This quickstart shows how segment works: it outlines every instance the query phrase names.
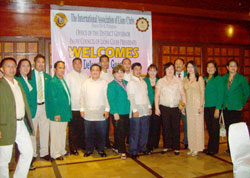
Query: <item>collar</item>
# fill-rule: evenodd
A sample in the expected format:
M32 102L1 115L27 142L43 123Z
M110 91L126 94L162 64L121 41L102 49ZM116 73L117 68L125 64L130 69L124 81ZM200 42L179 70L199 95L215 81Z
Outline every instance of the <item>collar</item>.
M139 77L139 78L133 75L132 74L132 78L137 81L140 81L141 79L141 77Z
M9 83L7 84L14 86L12 85L17 85L18 84L16 80L15 81L15 77L14 80L13 78L14 84L9 80L8 79L4 77L4 79Z

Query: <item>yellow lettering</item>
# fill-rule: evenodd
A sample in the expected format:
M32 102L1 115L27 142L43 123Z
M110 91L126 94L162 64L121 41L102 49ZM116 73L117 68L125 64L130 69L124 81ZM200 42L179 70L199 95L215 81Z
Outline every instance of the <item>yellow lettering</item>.
M73 47L73 50L71 46L70 45L68 49L69 49L70 58L79 57L80 57L81 49L83 47L76 48L78 47Z

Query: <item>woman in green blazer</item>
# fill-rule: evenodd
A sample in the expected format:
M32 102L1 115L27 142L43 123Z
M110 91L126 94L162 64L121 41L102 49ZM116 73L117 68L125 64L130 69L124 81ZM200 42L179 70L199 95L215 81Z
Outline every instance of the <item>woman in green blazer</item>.
M147 154L151 154L154 147L157 148L158 148L160 137L160 133L161 121L160 117L155 114L154 100L155 94L155 87L157 83L158 79L158 70L156 65L155 64L151 64L148 68L147 71L147 75L145 79L144 79L147 85L148 93L149 100L152 107L152 114L150 118L149 133L147 147Z
M241 122L242 120L242 112L243 108L247 101L250 94L250 91L248 82L247 78L237 72L238 66L238 62L234 59L232 59L227 62L227 67L228 73L223 76L224 84L224 99L223 103L224 111L225 126L228 134L228 129L231 124ZM225 152L229 153L229 149Z
M126 159L126 151L125 138L127 134L128 136L129 121L130 105L130 101L128 100L127 89L126 90L127 81L123 80L125 70L123 66L122 65L118 65L113 68L113 70L114 80L108 84L107 95L110 107L110 111L111 117L114 127L114 136L115 140L114 144L113 149L114 152L121 153L121 159Z
M208 61L207 64L207 74L205 78L204 77L205 83L205 100L204 117L206 122L207 128L209 135L208 147L206 151L206 154L211 155L218 153L219 147L219 115L221 108L222 110L223 99L224 93L223 82L222 78L218 73L217 65L215 61Z
M34 90L30 83L32 75L31 64L29 60L27 59L21 59L18 64L17 67L17 72L15 76L15 79L20 82L21 86L22 86L27 98L27 99L30 109L32 117L34 115L33 111L35 110L33 109L36 104L36 98L32 96L34 96Z

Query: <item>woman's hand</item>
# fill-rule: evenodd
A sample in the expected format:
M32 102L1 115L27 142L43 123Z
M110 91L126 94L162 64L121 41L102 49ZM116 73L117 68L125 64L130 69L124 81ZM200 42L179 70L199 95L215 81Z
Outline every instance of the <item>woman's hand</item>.
M160 109L158 107L155 111L155 114L158 116L162 115L161 114Z
M54 118L56 122L60 122L60 117L61 119L60 115L55 116Z
M115 113L114 116L114 118L116 121L120 119L120 117L118 113Z
M219 109L215 109L214 114L214 118L217 119L219 118L219 113L220 113Z

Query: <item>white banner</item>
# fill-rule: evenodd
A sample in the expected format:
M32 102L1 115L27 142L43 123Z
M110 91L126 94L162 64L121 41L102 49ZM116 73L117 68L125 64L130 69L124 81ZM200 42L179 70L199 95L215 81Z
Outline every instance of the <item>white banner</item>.
M66 66L66 72L72 71L72 60L76 57L80 57L83 61L83 70L88 72L91 65L95 63L99 63L99 57L105 53L110 59L110 64L109 69L111 72L113 67L121 62L125 58L130 58L132 62L140 62L142 65L144 75L146 73L148 65L152 63L152 33L151 12L146 12L132 11L95 8L88 8L88 10L51 10L51 32L52 54L52 66L56 61L60 60L64 61Z

